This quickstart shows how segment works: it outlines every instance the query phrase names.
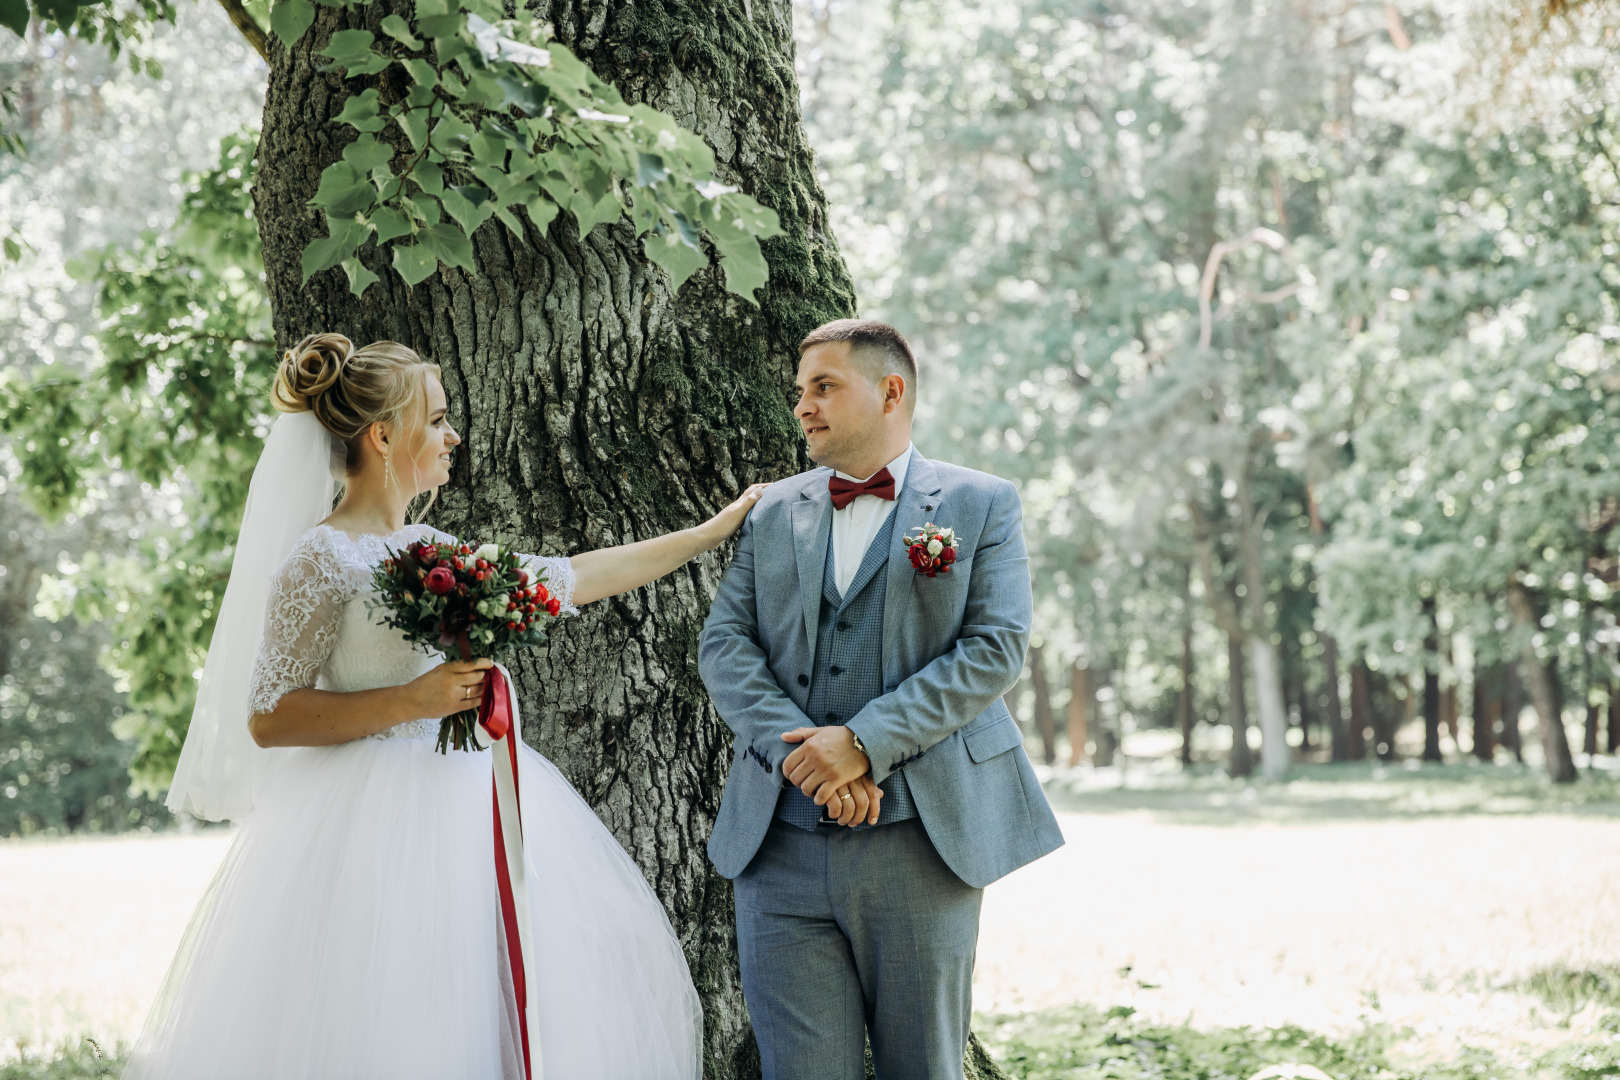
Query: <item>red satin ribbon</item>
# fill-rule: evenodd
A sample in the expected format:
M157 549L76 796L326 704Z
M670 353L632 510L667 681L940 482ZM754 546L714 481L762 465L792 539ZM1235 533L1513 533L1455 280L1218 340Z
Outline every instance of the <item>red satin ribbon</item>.
M894 478L886 467L864 481L853 481L834 476L829 478L828 487L835 510L841 510L860 495L872 495L892 502L896 495Z
M527 1019L527 997L526 974L515 901L507 859L499 797L492 778L492 796L495 861L500 904L510 971L516 1000L525 1076L532 1077L531 1052ZM492 753L507 753L515 792L517 790L518 768L516 739L504 739L512 730L510 688L499 669L493 667L487 671L479 713L480 722L493 740L506 740L493 745ZM517 829L521 839L521 819Z

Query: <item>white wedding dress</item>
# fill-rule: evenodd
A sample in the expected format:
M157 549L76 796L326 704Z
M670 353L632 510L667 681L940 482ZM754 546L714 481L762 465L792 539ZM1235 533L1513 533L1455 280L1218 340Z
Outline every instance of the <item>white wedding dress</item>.
M522 1077L516 1012L503 972L493 848L491 760L488 753L435 753L438 720L423 720L337 746L276 750L263 786L192 920L124 1074L130 1080L388 1080ZM663 908L630 858L550 761L520 743L520 792L537 967L540 1052L533 1075L551 1080L687 1080L701 1075L702 1014L686 963ZM371 572L386 550L429 536L452 539L425 526L356 539L323 524L302 535L274 580L251 698L252 712L265 711L296 688L354 691L404 684L439 662L368 616ZM569 560L529 557L565 606L572 599L573 575Z

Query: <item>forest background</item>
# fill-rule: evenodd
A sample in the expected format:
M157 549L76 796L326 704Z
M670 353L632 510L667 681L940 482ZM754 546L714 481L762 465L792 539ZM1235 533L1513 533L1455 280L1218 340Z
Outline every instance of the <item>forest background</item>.
M1614 7L1599 2L1548 11L1477 0L1420 5L1205 2L859 4L809 0L794 7L803 116L862 309L911 335L924 361L917 442L925 453L1013 477L1023 490L1039 616L1027 677L1011 697L1037 757L1060 768L1110 767L1135 757L1280 780L1297 761L1400 757L1531 763L1559 783L1607 762L1620 740L1616 615L1614 351L1620 332L1615 253L1620 151L1615 144ZM273 351L250 195L264 62L220 10L180 7L178 29L84 41L33 21L27 37L0 40L5 135L0 164L0 524L0 835L163 827L160 803L183 733L258 436Z
M1024 499L1039 617L1025 677L1009 696L1055 798L1151 786L1241 793L1248 808L1297 816L1290 777L1397 780L1396 759L1424 777L1466 774L1540 806L1613 801L1620 746L1620 609L1614 480L1620 151L1613 140L1620 11L1611 3L1410 2L807 0L791 5L800 106L832 227L861 309L908 333L924 361L917 441L922 452L1014 478ZM261 4L67 6L0 0L0 23L23 11L22 36L0 35L0 838L170 828L160 801L183 736L249 474L265 428L274 334L253 196L267 69L250 27L279 24ZM1309 1036L1128 1028L1129 1014L1082 1009L996 1042L1018 1075L1072 1075L1053 1062L1246 1076L1270 1060L1315 1060L1336 1076L1390 1075L1378 1030L1332 1045ZM1620 973L1603 967L1537 974L1548 994L1620 1007ZM1609 1075L1620 1012L1611 1012L1597 1064L1572 1048L1551 1076Z

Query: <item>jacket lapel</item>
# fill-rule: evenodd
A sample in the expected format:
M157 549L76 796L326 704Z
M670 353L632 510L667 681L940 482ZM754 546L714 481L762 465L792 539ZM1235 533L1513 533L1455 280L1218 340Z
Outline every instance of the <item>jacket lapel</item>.
M827 553L830 542L832 503L824 478L818 483L812 483L792 505L792 526L796 564L808 644L813 656L817 637L821 595L824 581Z
M898 652L898 633L903 605L909 602L916 575L910 562L904 538L926 522L940 523L941 486L931 462L914 449L909 463L904 487L897 501L888 558L888 577L882 628L882 660L885 691L890 691L889 678L901 667Z

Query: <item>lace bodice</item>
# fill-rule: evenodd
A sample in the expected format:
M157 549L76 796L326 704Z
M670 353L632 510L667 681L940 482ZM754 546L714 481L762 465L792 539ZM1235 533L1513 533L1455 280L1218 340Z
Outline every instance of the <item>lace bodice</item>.
M411 525L391 535L364 534L356 538L323 523L303 534L272 580L263 638L250 687L250 713L270 712L290 690L308 688L348 692L400 685L413 680L443 660L408 643L400 632L373 621L365 600L377 596L371 586L372 571L390 548L397 550L421 538L454 543L456 538L425 525ZM575 577L570 559L526 555L521 558L532 571L545 570L548 589L571 614ZM428 736L437 734L438 719L408 721L371 737Z

